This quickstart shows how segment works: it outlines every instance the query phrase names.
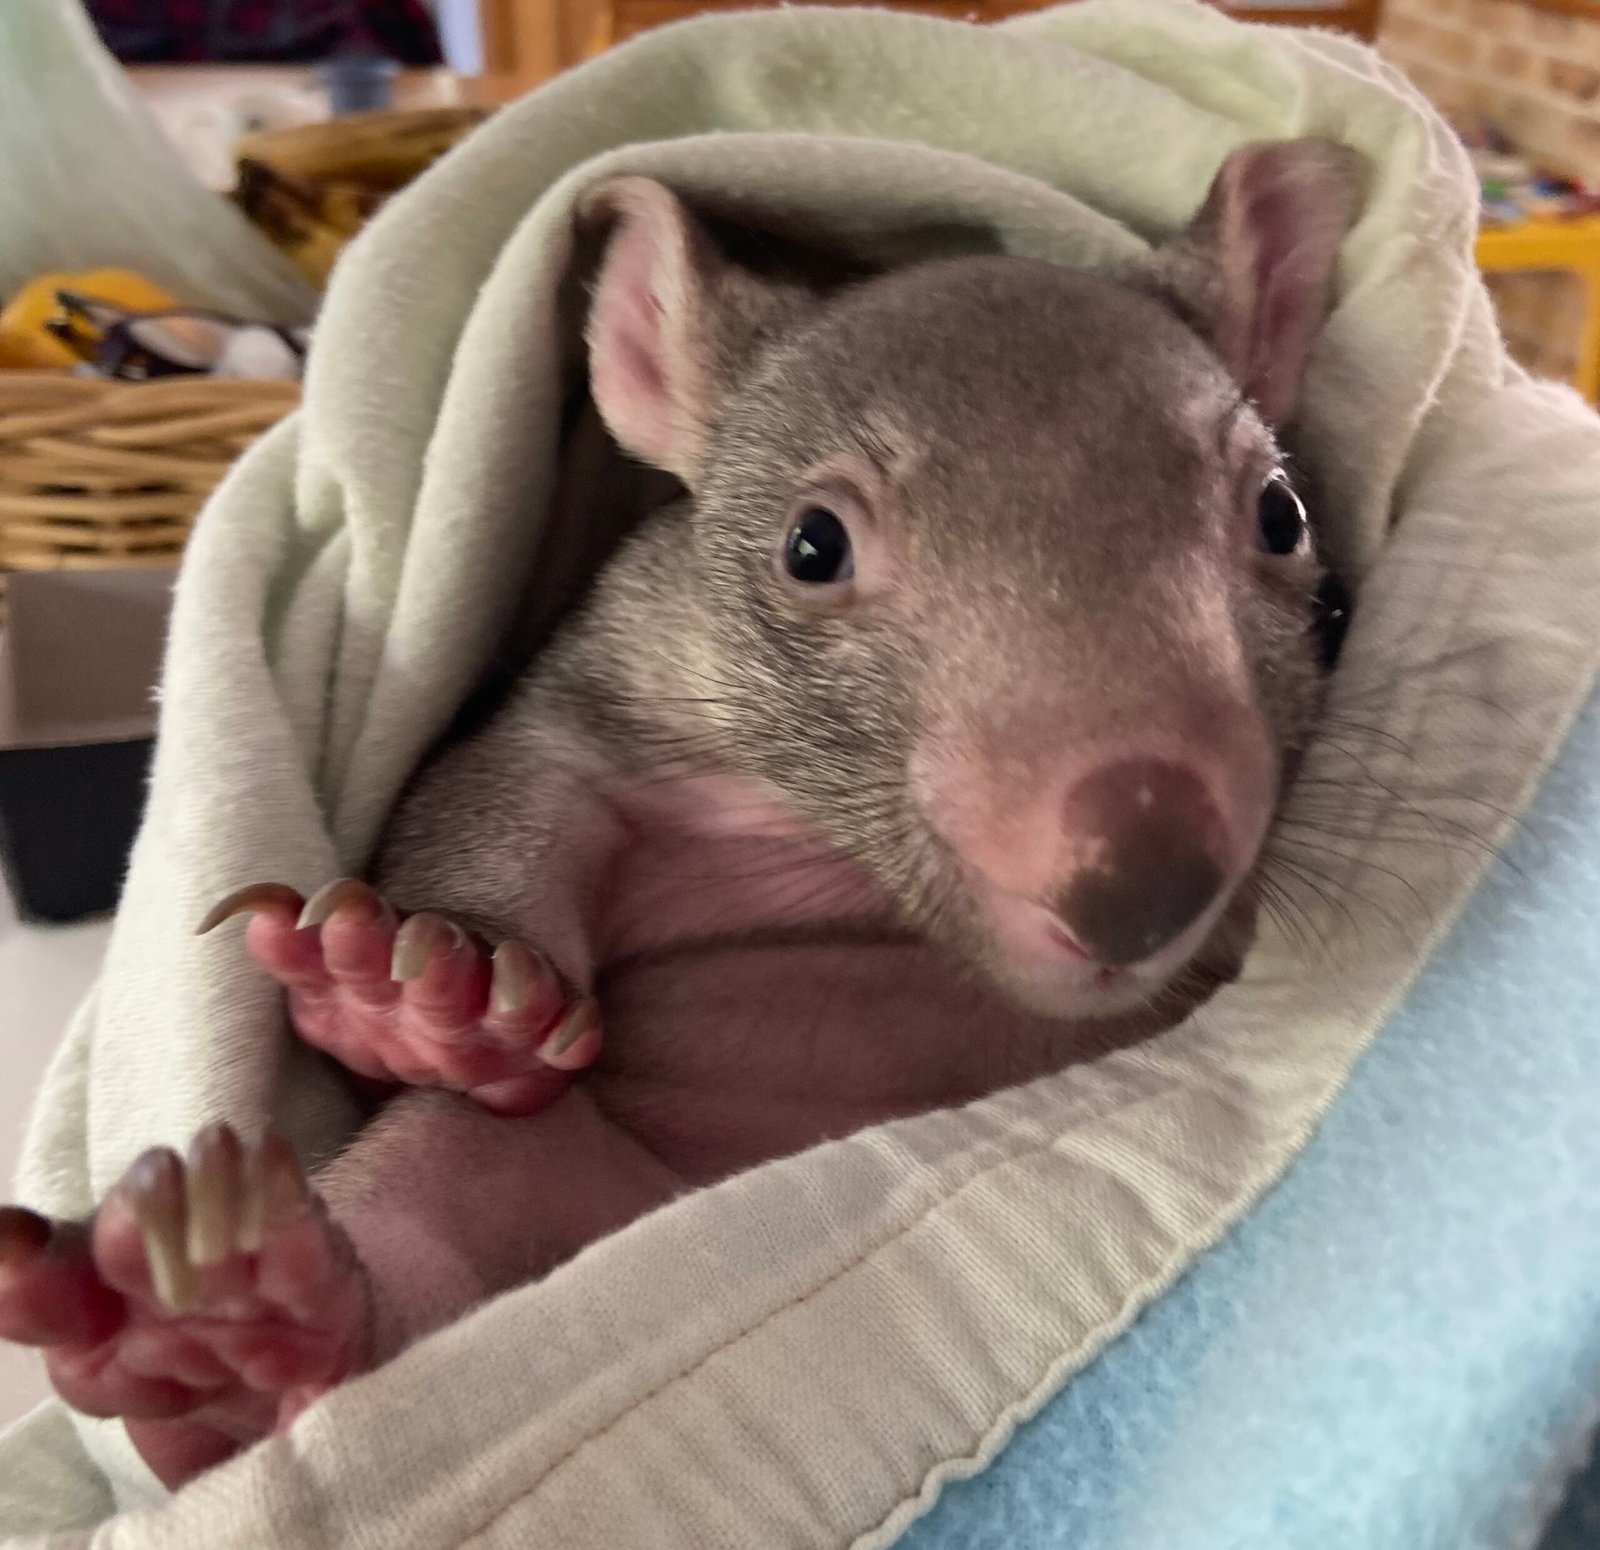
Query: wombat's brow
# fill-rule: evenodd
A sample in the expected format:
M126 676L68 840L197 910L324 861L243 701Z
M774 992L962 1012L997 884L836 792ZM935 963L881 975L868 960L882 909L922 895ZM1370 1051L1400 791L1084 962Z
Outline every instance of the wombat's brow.
M1241 390L1235 390L1234 394L1218 422L1216 443L1219 453L1225 455L1230 444L1239 418L1253 407L1248 398Z

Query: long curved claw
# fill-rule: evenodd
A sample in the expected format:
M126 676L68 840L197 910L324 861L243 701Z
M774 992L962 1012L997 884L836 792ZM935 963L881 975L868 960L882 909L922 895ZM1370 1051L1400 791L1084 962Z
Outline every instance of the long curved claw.
M276 908L288 913L299 913L303 906L303 898L297 891L282 884L269 882L248 885L231 893L213 905L197 926L195 935L205 935L228 919L241 914L252 914Z

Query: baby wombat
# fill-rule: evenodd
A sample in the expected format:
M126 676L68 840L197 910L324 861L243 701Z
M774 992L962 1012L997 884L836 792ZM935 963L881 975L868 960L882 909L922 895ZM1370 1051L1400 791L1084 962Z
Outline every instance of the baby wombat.
M1234 969L1249 934L1259 850L1318 705L1317 557L1273 431L1288 422L1358 191L1357 157L1336 145L1305 141L1248 145L1228 158L1192 227L1114 278L1004 256L943 260L831 287L761 277L729 259L668 188L633 177L596 187L581 213L608 231L588 325L592 397L617 443L688 491L636 529L494 717L426 765L399 807L371 876L302 898L277 884L244 889L208 920L250 912L249 950L285 984L297 1032L364 1076L408 1084L311 1188L280 1139L245 1145L224 1125L202 1132L188 1156L147 1152L86 1225L56 1224L17 1208L0 1215L0 1332L45 1347L58 1390L81 1409L120 1416L157 1474L175 1484L288 1420L320 1391L694 1185L885 1118L968 1100L1171 1021Z

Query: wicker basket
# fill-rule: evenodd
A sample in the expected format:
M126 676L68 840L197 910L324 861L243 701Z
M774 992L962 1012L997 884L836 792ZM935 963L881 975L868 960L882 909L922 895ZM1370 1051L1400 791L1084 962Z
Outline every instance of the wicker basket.
M170 564L181 550L198 511L238 454L299 403L299 384L181 377L152 383L115 382L42 372L0 371L0 610L6 571Z

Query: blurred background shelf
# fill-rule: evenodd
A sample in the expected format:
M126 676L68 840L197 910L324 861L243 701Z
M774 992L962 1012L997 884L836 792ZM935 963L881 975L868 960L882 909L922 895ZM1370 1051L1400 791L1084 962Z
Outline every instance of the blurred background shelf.
M523 89L650 28L695 15L752 8L750 0L478 0L482 63L496 90ZM1323 26L1371 40L1378 34L1383 0L1348 0L1348 4L1311 0L1309 4L1255 7L1224 4L1222 8L1243 19ZM894 9L988 22L1043 8L1043 0L890 0Z

